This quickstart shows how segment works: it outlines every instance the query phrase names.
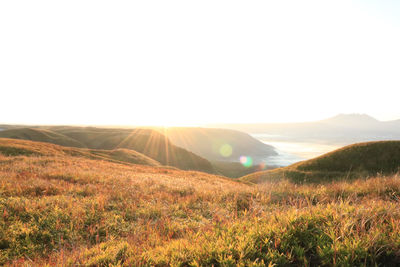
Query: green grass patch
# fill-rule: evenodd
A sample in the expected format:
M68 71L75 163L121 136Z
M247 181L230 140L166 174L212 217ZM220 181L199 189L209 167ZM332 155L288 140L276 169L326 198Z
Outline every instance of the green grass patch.
M313 159L300 162L286 167L273 170L258 172L250 174L241 178L241 180L256 183L260 183L270 181L277 181L287 179L295 183L315 183L328 182L336 180L347 180L380 175L389 175L397 173L400 169L400 141L381 141L362 143L347 146Z

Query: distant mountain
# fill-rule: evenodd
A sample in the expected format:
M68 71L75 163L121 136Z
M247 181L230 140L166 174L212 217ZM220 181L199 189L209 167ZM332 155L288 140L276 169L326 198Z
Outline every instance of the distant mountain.
M17 128L0 131L0 137L37 141L51 143L71 147L86 148L100 150L114 150L115 152L111 156L115 158L121 157L126 159L135 157L131 154L129 155L122 150L116 149L129 149L140 153L162 164L176 167L185 170L197 170L212 173L216 172L209 161L195 154L175 145L165 136L155 130L147 129L115 129L87 127L51 126L49 127Z
M308 142L338 144L344 145L359 142L385 140L400 140L400 120L388 121L383 122L365 114L339 114L337 116L323 120L314 122L294 123L272 123L250 124L236 124L214 125L215 126L238 130L257 135L259 139L267 141L279 141Z
M366 114L340 114L335 116L321 121L323 123L334 125L347 127L348 126L355 127L366 126L371 127L369 126L374 126L380 123L381 122L372 117Z
M277 155L273 147L263 143L246 133L233 130L223 129L199 128L169 128L162 131L174 144L199 155L211 161L220 161L239 162L241 156L251 157L253 162L255 164L265 161L266 157Z
M311 183L327 182L339 179L350 179L363 177L374 176L381 174L386 175L394 174L400 171L400 141L381 141L377 142L372 142L353 144L323 155L316 158L296 163L289 166L272 170L258 172L242 177L241 180L256 183L260 183L270 181L278 181L283 179L287 179L296 183L313 182Z

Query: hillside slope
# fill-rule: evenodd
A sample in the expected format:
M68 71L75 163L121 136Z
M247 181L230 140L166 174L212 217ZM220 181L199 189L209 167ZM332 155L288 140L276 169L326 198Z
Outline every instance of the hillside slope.
M373 176L379 174L387 175L397 173L400 169L400 141L379 141L377 142L369 142L350 145L310 160L304 161L282 168L266 171L258 172L242 177L241 180L256 183L260 183L273 180L288 179L294 182L300 183L305 182L318 182L349 178Z
M73 148L40 142L36 142L23 140L17 140L4 138L0 138L0 153L6 156L28 156L32 155L39 156L51 156L56 157L71 156L89 159L103 160L112 162L137 164L151 166L161 166L160 163L136 151L125 149L103 150L99 150L79 148Z
M0 265L17 266L363 266L398 266L400 262L400 177L383 177L318 185L297 185L287 182L271 183L255 186L200 172L105 161L84 156L88 150L22 140L0 139L1 144L0 157Z
M253 162L257 164L265 161L267 157L277 155L277 154L272 146L265 144L245 133L237 131L225 129L205 128L178 128L172 127L162 131L174 144L193 152L211 161L224 161L239 162L241 156L251 157Z
M109 150L113 150L122 148L136 151L143 154L164 165L168 165L187 170L197 170L211 173L215 172L210 162L199 156L182 148L176 146L169 141L165 136L154 130L148 129L115 129L87 127L49 126L51 127L22 128L0 131L0 137L38 141L73 147L83 147L92 149Z

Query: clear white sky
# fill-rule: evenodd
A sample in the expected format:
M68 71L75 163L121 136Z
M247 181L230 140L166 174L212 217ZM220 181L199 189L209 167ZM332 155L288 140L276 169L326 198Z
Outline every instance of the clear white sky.
M204 0L160 1L147 0L139 1L73 1L27 1L0 1L0 123L48 124L183 125L223 122L268 122L305 121L321 119L341 113L367 113L381 120L400 119L400 1L333 0L299 1L233 1Z

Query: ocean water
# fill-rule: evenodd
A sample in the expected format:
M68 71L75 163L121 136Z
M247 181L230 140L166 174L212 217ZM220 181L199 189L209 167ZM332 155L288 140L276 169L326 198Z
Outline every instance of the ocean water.
M316 143L303 142L281 141L275 141L279 138L276 136L270 136L266 135L254 134L253 137L268 145L272 145L275 149L278 154L277 156L272 156L265 159L265 163L268 165L287 166L300 161L310 159L321 155L334 150L342 146L339 145L332 145Z

